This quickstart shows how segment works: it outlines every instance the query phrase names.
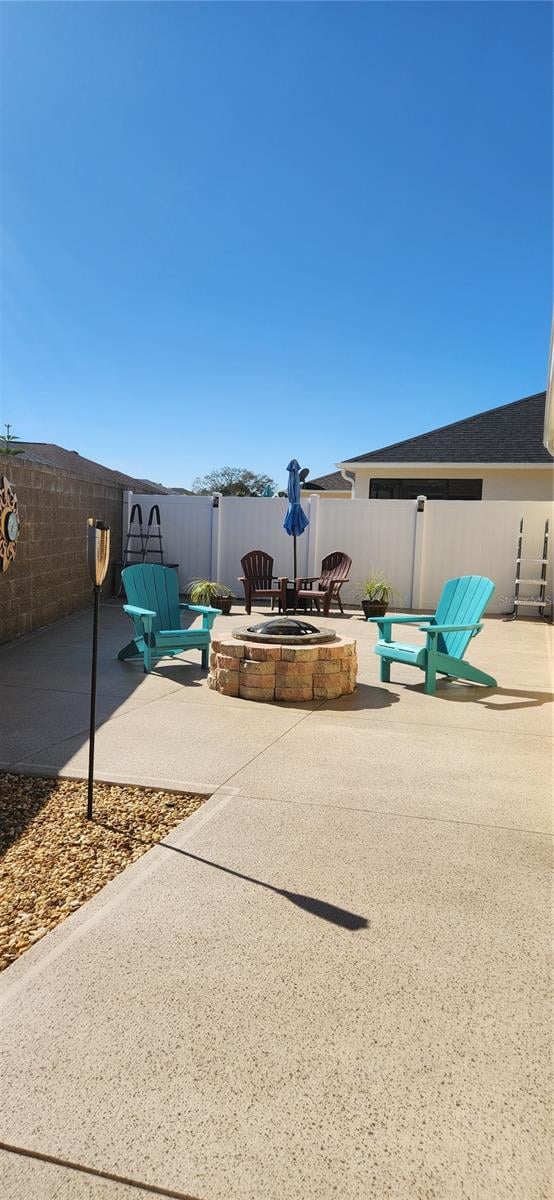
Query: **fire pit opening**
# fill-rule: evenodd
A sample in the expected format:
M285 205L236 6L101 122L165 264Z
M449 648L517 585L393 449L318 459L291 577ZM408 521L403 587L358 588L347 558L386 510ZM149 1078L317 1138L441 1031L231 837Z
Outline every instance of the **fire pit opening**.
M248 641L272 644L291 645L312 645L331 642L336 640L336 632L332 629L322 630L307 622L299 619L283 616L249 626L240 628L233 631L233 637L243 641Z

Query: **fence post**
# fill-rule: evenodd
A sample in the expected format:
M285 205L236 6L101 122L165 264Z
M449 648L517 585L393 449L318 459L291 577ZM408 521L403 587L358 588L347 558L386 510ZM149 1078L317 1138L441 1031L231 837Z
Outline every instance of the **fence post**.
M424 562L425 540L425 515L426 497L420 496L416 501L414 544L414 550L412 572L412 581L410 607L416 610L423 608Z
M211 544L210 567L210 580L220 582L220 563L221 559L220 552L221 509L222 499L222 494L217 492L212 495L211 524Z
M320 498L316 495L310 497L309 502L309 517L310 523L308 527L308 533L309 539L308 543L307 564L307 575L312 577L318 575L318 535L319 513Z

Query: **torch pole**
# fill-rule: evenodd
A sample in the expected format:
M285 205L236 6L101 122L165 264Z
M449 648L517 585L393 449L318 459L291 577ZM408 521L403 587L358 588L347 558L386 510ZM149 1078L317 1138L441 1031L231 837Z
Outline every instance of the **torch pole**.
M88 787L87 802L87 819L92 821L93 813L93 788L94 766L95 732L95 723L97 672L98 630L100 586L94 585L93 629L92 659L91 680L90 720L89 743Z

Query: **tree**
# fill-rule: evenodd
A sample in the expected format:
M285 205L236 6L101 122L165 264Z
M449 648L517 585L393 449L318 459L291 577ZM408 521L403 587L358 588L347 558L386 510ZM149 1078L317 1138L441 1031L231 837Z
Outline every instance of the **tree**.
M20 455L20 454L24 453L23 449L16 446L16 444L19 440L16 436L11 433L11 424L5 424L6 432L0 440L0 453L10 456Z
M218 492L225 496L261 496L268 485L274 490L276 485L270 477L264 474L257 474L249 470L242 468L223 467L214 470L202 477L196 478L193 482L193 493L203 495L208 495Z

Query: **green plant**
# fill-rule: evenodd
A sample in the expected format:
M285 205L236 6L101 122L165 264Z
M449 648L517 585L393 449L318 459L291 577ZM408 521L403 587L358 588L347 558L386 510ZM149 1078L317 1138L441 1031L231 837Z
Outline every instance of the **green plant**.
M394 597L399 597L399 594L392 584L388 581L379 569L374 569L370 574L363 584L362 590L359 598L375 604L389 604Z
M218 598L225 597L232 597L233 593L231 589L225 585L219 582L202 579L191 580L188 586L189 595L192 603L195 604L212 605L217 607L216 602Z
M6 455L11 456L19 455L24 453L23 449L18 447L15 445L19 440L16 435L11 434L11 424L5 424L6 432L0 440L0 452Z

